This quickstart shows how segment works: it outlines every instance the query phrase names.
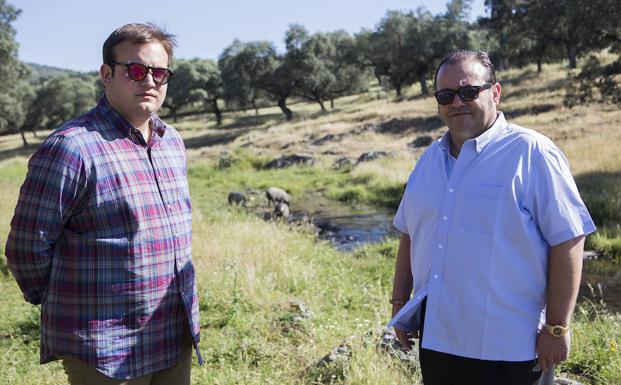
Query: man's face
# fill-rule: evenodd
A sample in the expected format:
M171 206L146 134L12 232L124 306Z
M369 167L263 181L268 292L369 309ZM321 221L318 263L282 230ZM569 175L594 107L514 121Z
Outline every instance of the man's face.
M128 76L126 67L122 65L114 65L114 74L110 65L102 64L100 71L102 81L105 87L106 96L111 105L126 119L134 125L141 124L161 107L166 96L167 84L157 86L154 82L151 72L141 81L131 80ZM168 68L168 55L162 44L157 41L139 45L126 41L117 45L114 49L116 63L139 63L147 66Z
M496 83L490 89L481 89L477 99L470 101L464 101L456 94L451 104L445 105L438 104L439 115L445 123L449 127L451 134L458 134L462 138L473 138L479 135L493 124L497 115L496 107L500 100L500 84ZM487 70L476 59L468 59L455 65L443 65L439 71L436 82L436 90L448 89L455 90L467 85L479 86L487 82Z

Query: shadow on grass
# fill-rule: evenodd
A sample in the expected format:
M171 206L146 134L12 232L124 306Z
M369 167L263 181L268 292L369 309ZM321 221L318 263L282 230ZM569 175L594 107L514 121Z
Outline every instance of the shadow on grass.
M38 341L40 336L40 324L37 319L35 322L34 320L28 320L30 321L25 321L18 323L16 333L23 341L26 344L32 343Z
M538 76L537 72L530 69L526 69L516 76L504 79L499 79L500 83L504 85L518 85L523 82L527 80L534 79L536 79Z
M213 129L222 130L228 129L243 128L247 128L258 127L263 126L270 122L277 122L284 121L284 117L282 113L269 113L271 114L251 115L239 115L234 117L234 121L230 123L217 127L213 127Z
M547 92L553 92L558 91L565 88L568 80L565 78L561 78L555 80L544 83L539 86L535 87L529 87L514 91L509 87L504 91L504 99L519 98L527 97L533 95L540 93ZM501 85L509 86L511 82L501 82Z
M617 225L621 224L621 171L615 172L598 171L580 175L575 178L579 190L593 220L598 226L613 225Z
M30 144L27 146L21 146L17 148L13 148L4 150L0 150L0 161L9 159L20 156L21 157L30 157L35 150L39 147L39 143L34 144Z
M527 115L536 115L547 112L555 110L557 106L550 104L542 104L540 105L535 105L523 108L504 110L503 111L505 115L508 120L515 119L522 116Z
M402 119L394 118L388 121L380 123L376 126L375 130L380 133L386 133L399 134L407 132L430 132L442 127L444 124L438 116L433 116L429 117L422 117Z
M183 140L187 149L194 149L211 146L222 144L226 144L230 143L240 136L246 133L246 130L240 130L236 131L214 134L207 134L195 137Z

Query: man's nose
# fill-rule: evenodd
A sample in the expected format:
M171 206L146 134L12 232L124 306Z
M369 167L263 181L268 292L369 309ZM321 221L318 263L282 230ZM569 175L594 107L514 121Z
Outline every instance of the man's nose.
M465 104L464 100L457 94L455 94L455 95L452 102L451 101L451 106L459 107Z
M149 69L144 79L142 79L141 84L152 88L156 86L156 82L155 81L151 70Z

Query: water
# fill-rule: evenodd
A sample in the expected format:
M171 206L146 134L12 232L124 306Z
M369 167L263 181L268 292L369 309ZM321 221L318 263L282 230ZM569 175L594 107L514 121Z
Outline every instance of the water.
M353 207L335 202L320 196L309 196L297 199L292 206L293 214L308 213L313 219L316 224L324 229L320 234L320 238L330 240L339 250L350 251L359 246L370 243L377 243L388 237L397 237L398 233L391 224L395 211L390 209L359 207Z
M292 207L294 214L307 213L311 215L316 222L321 222L334 226L320 233L320 238L330 240L339 250L348 251L365 244L379 242L388 237L397 237L398 233L391 225L394 214L394 210L378 208L358 207L352 207L329 200L323 197L316 195L297 198ZM621 313L621 265L604 260L591 258L584 260L583 273L579 296L580 300L601 301L605 302L609 309Z

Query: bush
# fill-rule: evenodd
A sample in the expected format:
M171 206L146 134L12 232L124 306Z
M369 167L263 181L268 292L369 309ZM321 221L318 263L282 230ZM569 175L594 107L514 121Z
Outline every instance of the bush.
M609 65L602 65L598 59L592 54L587 60L580 73L567 83L566 90L566 94L563 103L565 106L571 108L577 105L588 104L596 102L600 102L617 104L621 103L621 90L614 76L621 73L621 58Z

